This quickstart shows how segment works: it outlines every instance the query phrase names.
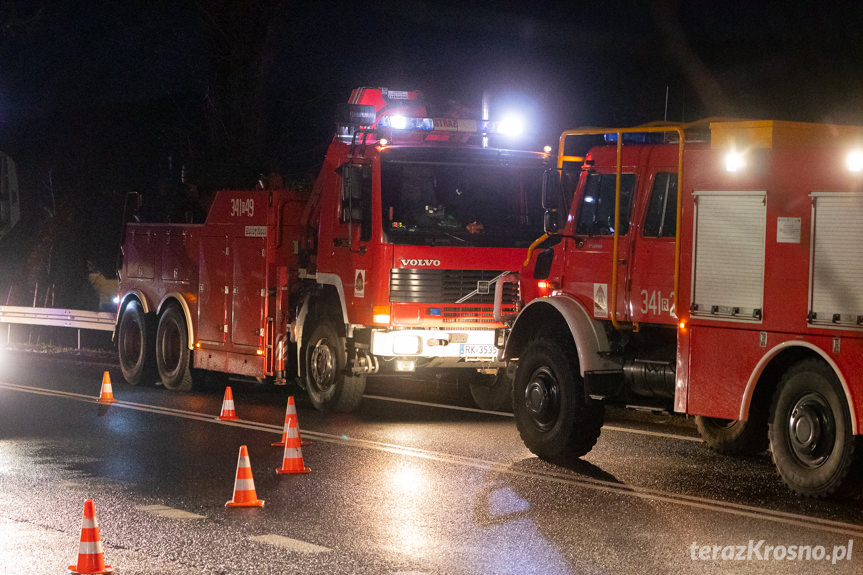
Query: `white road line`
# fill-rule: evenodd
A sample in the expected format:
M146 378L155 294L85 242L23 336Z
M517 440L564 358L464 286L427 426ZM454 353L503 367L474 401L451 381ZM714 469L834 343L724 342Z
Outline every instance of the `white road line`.
M513 414L508 412L485 410L474 408L427 402L367 394L363 396L365 398L380 401L400 403L475 413L491 415L502 417L513 418ZM616 426L604 425L601 430L630 433L649 436L669 438L701 443L702 439L698 437L659 432Z
M162 505L148 505L144 506L136 506L136 509L155 515L166 518L181 520L206 519L206 516L196 514L182 510L172 508Z
M488 410L443 404L396 398L366 394L362 398L382 401L400 403L423 406L448 409L452 410L493 415L505 417L513 417L512 413Z
M265 534L267 535L254 536L249 538L250 541L262 543L282 548L301 553L321 553L330 552L331 549L309 543L304 541L273 534Z
M509 463L468 457L325 433L303 430L303 435L313 437L323 442L374 450L469 467L501 474L534 480L543 480L556 483L631 496L652 501L660 501L693 508L792 525L819 531L863 538L863 525L825 519L747 505L641 487L550 470L537 470L523 471L512 468ZM117 401L112 406L167 415L222 425L228 425L277 434L282 434L283 426L241 420L227 422L199 413L121 401ZM0 382L0 388L95 403L96 397Z

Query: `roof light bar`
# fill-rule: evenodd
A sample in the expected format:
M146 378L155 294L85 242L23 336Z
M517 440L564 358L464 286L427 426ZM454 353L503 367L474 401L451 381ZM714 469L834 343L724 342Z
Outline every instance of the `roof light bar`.
M435 129L434 124L434 120L430 118L419 118L407 117L399 115L393 116L382 116L378 122L378 127L383 128L388 128L396 130L425 130L430 131Z

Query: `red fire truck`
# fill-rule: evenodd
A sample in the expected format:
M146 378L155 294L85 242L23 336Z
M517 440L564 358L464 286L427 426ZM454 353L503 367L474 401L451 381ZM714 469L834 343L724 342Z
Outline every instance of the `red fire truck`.
M780 476L793 491L809 497L834 493L848 473L863 426L863 270L859 250L863 242L862 128L772 121L715 121L686 126L651 125L627 129L565 131L561 136L558 160L559 176L547 179L543 194L546 232L557 245L534 251L521 276L523 306L511 327L504 356L517 361L513 408L522 439L535 454L550 460L579 457L590 451L601 431L604 404L695 414L699 432L710 447L722 453L760 453L769 447ZM605 134L603 143L583 141Z
M367 374L451 370L470 381L473 395L482 406L490 408L509 398L510 381L504 378L497 330L503 326L493 318L494 283L520 267L526 248L542 229L541 187L544 170L554 162L550 154L487 147L500 134L494 121L432 117L419 92L359 87L341 110L336 133L312 190L286 187L272 179L258 190L217 192L203 224L128 223L125 227L120 274L121 299L115 336L124 378L134 384L156 372L164 388L190 390L199 369L283 382L295 374L319 410L347 411L359 404ZM505 307L512 311L518 299L517 285L508 284Z

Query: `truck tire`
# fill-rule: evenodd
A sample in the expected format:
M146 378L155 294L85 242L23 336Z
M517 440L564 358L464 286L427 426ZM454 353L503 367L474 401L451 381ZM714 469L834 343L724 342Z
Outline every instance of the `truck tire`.
M164 312L160 318L156 338L156 360L159 376L163 386L167 389L174 391L191 391L193 387L193 381L190 366L190 358L191 354L187 344L188 340L188 331L184 314L178 307L171 305Z
M361 401L366 382L365 376L346 375L347 357L344 338L339 336L332 321L322 317L311 332L305 356L305 376L306 390L314 406L322 412L349 412L357 408Z
M768 448L767 421L766 413L763 409L759 411L753 411L748 421L722 419L703 416L696 416L695 421L698 432L710 449L726 455L755 455L763 452Z
M505 368L500 368L496 374L492 375L476 373L471 379L469 385L470 393L474 402L480 409L492 411L500 410L510 405L512 400L512 379L507 377Z
M603 421L603 406L595 402L590 403L585 399L583 381L579 372L576 351L571 342L562 343L554 339L542 338L530 344L521 356L513 385L513 409L518 430L525 445L540 458L555 462L570 462L588 453L596 442L600 434Z
M148 383L155 375L155 364L152 323L144 312L141 304L134 300L128 303L122 313L118 326L117 344L119 364L124 378L130 385L136 385L144 381Z
M775 391L770 412L769 437L773 461L780 475L789 488L806 497L825 497L835 492L843 482L854 461L855 439L852 433L850 414L843 389L832 369L822 361L810 359L796 363L783 375Z

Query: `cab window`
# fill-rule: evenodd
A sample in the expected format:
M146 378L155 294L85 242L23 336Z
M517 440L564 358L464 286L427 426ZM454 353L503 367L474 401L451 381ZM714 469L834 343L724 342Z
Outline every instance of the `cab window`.
M658 172L655 176L650 196L642 234L646 237L676 237L677 173L669 172Z
M588 235L614 235L616 174L608 174L590 173L588 177L577 220L576 233ZM628 231L635 176L635 174L621 174L620 191L621 206L619 219L620 225L619 235L625 235Z

